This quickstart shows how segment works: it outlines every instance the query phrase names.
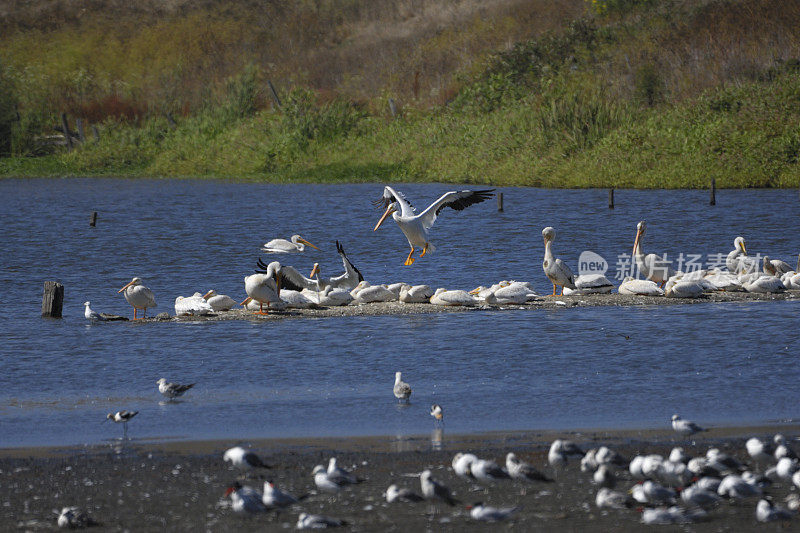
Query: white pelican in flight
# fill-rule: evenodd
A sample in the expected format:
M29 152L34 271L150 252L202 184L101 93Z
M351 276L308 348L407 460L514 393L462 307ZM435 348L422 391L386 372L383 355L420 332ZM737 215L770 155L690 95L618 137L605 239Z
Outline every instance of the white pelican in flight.
M675 271L671 268L671 262L654 254L649 254L645 255L641 248L641 242L646 230L646 221L640 221L637 226L637 231L633 249L633 253L638 269L645 278L661 284L662 289L669 278L675 275Z
M131 281L119 290L118 293L124 292L124 296L126 300L134 309L134 320L137 320L137 309L144 309L143 318L146 318L146 309L156 307L156 304L153 292L142 284L142 280L135 276Z
M433 244L429 242L428 232L435 222L440 211L447 206L459 211L474 204L479 203L493 196L493 190L467 190L447 192L425 209L422 213L418 214L402 193L396 191L391 187L385 186L382 198L372 204L385 208L385 212L376 225L373 231L377 231L390 214L406 237L412 249L403 265L412 265L415 260L412 256L416 248L422 248L421 257L434 252L435 248Z
M262 309L265 303L268 307L271 302L280 302L281 274L281 266L279 262L275 261L266 266L259 258L257 265L261 270L256 270L256 273L244 278L245 290L249 297L259 303L259 310L256 314L269 314ZM240 305L246 305L245 301Z
M571 289L576 289L574 282L574 274L566 264L560 259L555 258L551 248L551 244L555 237L555 229L551 227L545 227L542 231L545 247L545 253L542 265L545 273L553 285L553 292L551 296L556 296L556 286L562 286L561 294L563 294L564 287Z
M282 239L273 239L263 245L262 250L267 253L293 253L302 252L305 250L305 246L309 246L313 248L318 249L317 247L301 237L300 235L294 234L290 240Z
M319 277L320 269L319 264L315 263L308 278L299 273L296 269L288 265L281 268L281 274L285 288L300 291L304 289L321 292L326 288L353 290L360 282L364 280L363 276L347 257L339 241L336 241L337 251L342 260L345 271L340 275L328 278Z

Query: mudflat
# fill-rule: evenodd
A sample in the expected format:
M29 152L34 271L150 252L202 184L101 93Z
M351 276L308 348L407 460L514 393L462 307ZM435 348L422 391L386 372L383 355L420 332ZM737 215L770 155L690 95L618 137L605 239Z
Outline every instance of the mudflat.
M777 424L772 426L715 428L687 438L668 430L601 430L562 432L536 431L457 435L435 430L430 435L225 441L159 442L113 441L103 445L67 448L0 448L0 530L55 530L55 510L67 506L83 506L100 525L94 531L276 531L295 527L299 513L323 514L348 521L351 531L402 531L495 530L499 525L473 521L465 505L479 501L498 507L519 507L515 515L500 527L521 531L642 531L640 510L599 510L594 503L597 490L589 474L582 473L577 459L558 472L546 465L549 445L556 438L573 440L585 450L606 444L629 459L638 454L668 454L673 446L682 446L690 456L704 455L708 447L716 447L761 472L765 465L756 465L747 454L743 443L752 436L770 439L778 431L790 439L800 433L800 426ZM453 455L461 450L505 465L505 454L513 452L555 479L553 483L502 481L485 487L459 479L450 468ZM266 479L297 496L308 495L301 503L284 511L244 516L233 512L223 494L237 478L260 491ZM726 501L710 511L706 521L680 528L695 531L741 531L756 528L755 499L737 502ZM460 503L452 507L442 503L387 503L382 493L393 483L420 493L419 472L430 468L434 478L451 488ZM327 463L330 457L365 480L331 495L316 491L311 472L315 465ZM221 459L225 449L240 444L259 454L272 468L249 474L245 480ZM793 489L788 481L766 489L779 504ZM626 469L617 472L617 490L626 491L635 484ZM783 531L777 523L764 528Z

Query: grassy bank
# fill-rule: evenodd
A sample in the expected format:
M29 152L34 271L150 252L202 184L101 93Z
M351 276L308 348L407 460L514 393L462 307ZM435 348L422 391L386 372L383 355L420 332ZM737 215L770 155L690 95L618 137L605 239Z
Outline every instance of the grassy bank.
M301 56L272 63L257 57L270 49L265 43L246 55L242 42L256 40L270 25L257 17L247 25L245 3L217 13L205 36L223 58L214 66L208 52L154 53L144 32L121 24L128 34L106 36L139 52L114 65L115 49L106 42L81 46L62 70L85 73L83 82L65 82L59 67L24 43L48 43L54 35L68 52L69 29L91 34L89 22L72 22L43 27L15 20L17 31L0 40L0 57L4 68L0 91L6 93L7 155L0 158L0 176L93 175L222 177L274 181L433 181L557 187L704 187L715 177L718 187L795 187L800 185L800 6L797 2L721 1L654 2L643 0L550 3L534 25L531 2L494 1L481 10L469 1L455 2L450 18L436 26L406 24L402 39L390 25L400 25L404 2L386 0L376 13L356 1L339 5L316 1L316 24L284 28L283 40L297 34L309 48ZM48 153L36 144L36 136L50 132L59 108L96 123L101 134L70 153L60 148ZM312 30L339 55L316 74L287 79L290 66L300 73L314 55L307 32ZM164 14L150 31L189 32L182 25L219 7L210 4ZM282 106L273 101L266 85L280 72L287 76L276 83ZM180 63L179 82L163 73ZM388 64L384 55L398 52L397 64ZM159 76L145 67L161 65ZM410 49L399 53L398 38ZM92 55L97 48L107 65ZM438 72L438 86L429 85Z

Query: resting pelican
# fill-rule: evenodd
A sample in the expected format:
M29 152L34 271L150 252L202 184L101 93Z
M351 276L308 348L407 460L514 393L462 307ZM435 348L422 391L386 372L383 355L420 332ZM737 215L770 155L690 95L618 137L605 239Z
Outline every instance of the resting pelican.
M245 290L249 297L259 303L259 310L256 314L268 314L262 309L265 302L269 308L270 302L280 302L281 274L281 266L279 262L275 261L266 266L259 258L257 265L261 270L256 269L256 273L244 278ZM247 305L244 301L241 305Z
M450 207L459 211L474 204L479 203L493 196L493 190L475 190L451 191L444 194L421 213L417 215L415 210L402 193L397 192L391 187L385 186L382 198L372 204L385 208L385 212L376 225L373 231L377 230L390 214L406 237L412 249L403 265L409 266L413 264L415 260L412 256L416 248L423 248L419 257L423 257L428 253L433 253L435 249L434 245L428 241L428 232L436 221L437 216L444 207Z
M661 284L662 289L667 280L676 274L671 266L671 262L654 254L649 254L645 255L641 248L641 240L645 233L646 229L646 221L640 221L637 226L636 238L634 243L633 254L635 258L638 269L645 278Z
M483 295L483 299L485 303L493 305L516 304L523 304L529 301L536 300L539 295L529 287L527 283L513 281L515 282L502 282L497 286L493 286L489 290L488 294L483 291L478 293Z
M635 279L629 276L625 278L618 288L618 293L628 295L660 296L664 296L664 291L654 282L650 280L645 280Z
M431 296L433 296L434 292L428 285L414 285L416 286L405 285L400 291L398 300L405 303L429 303Z
M137 309L144 309L143 318L146 318L146 309L158 306L155 301L153 292L142 284L142 280L135 276L131 281L119 290L118 293L124 292L124 296L126 300L134 309L134 320L137 320Z
M290 290L281 290L280 298L286 305L289 308L304 309L317 308L320 307L315 298L313 298L305 293L289 289Z
M742 279L742 285L748 292L759 293L774 293L784 291L786 288L781 279L771 275L757 275L743 276Z
M299 273L294 267L288 266L282 266L281 273L286 288L294 290L306 289L316 291L321 291L328 287L335 289L344 289L351 290L357 286L359 282L364 280L363 275L348 258L338 240L336 242L337 251L342 260L345 271L340 275L328 278L320 278L319 274L321 270L318 263L314 263L312 270L308 278Z
M705 291L706 285L700 280L693 281L675 280L674 283L669 283L665 291L665 296L673 298L699 298Z
M772 275L777 277L781 277L782 275L791 271L791 268L788 263L778 259L771 259L767 256L764 256L763 261L763 269L764 273Z
M261 250L267 253L288 253L303 252L306 245L316 249L319 249L317 247L301 237L302 236L296 234L291 237L291 240L281 239L274 239L264 244Z
M545 273L553 285L553 292L551 296L556 296L556 286L561 286L561 294L563 294L564 287L574 290L576 287L574 283L574 275L568 266L560 259L555 258L551 248L551 244L555 237L555 229L551 227L545 227L542 231L545 247L545 253L542 265Z
M226 295L218 295L215 290L211 289L203 297L208 303L214 311L228 311L236 304L236 300Z
M189 297L177 296L175 302L175 311L176 315L206 315L214 311L210 305L198 291L191 296Z
M349 291L345 289L335 289L330 286L328 286L318 292L307 290L304 290L304 294L310 297L315 296L319 306L341 306L346 305L353 301L353 298Z
M481 302L480 301L467 292L462 290L448 290L444 288L438 288L430 299L430 304L445 306L474 306Z
M608 294L613 290L614 286L603 274L586 274L577 276L574 281L576 290L566 289L564 295L576 294L580 295L591 294Z
M368 303L394 301L397 301L397 296L386 287L382 285L372 285L365 281L361 281L350 293L356 303L361 304Z

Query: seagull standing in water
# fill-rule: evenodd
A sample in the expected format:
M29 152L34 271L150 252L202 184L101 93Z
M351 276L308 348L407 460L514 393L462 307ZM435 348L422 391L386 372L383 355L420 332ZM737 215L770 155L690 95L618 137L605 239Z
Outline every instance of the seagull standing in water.
M708 431L706 429L702 428L692 421L683 419L679 415L675 414L671 418L673 430L680 434L688 436L700 432Z
M394 385L393 390L394 395L399 401L408 403L412 392L410 385L402 380L402 373L398 371L395 375L395 381Z
M87 301L83 303L85 307L84 315L87 320L91 320L104 321L105 317L94 311L90 307L90 303L91 302Z
M126 300L134 309L134 320L137 320L137 313L138 309L143 309L143 318L146 318L146 312L147 308L157 307L153 292L142 284L142 280L135 276L131 281L119 290L118 293L123 293Z
M459 211L477 203L482 202L493 196L493 190L467 190L447 192L429 206L421 214L416 214L415 209L402 193L397 192L391 186L385 186L382 198L372 203L379 207L385 208L385 212L376 225L373 231L377 231L390 214L406 237L411 249L403 265L408 266L413 264L415 260L412 256L418 247L423 249L419 256L423 257L428 253L434 253L435 247L429 240L428 232L432 227L442 209L449 207Z
M164 378L160 378L157 382L159 392L170 400L181 396L195 385L194 383L186 385L182 385L177 383L169 382Z
M138 411L130 411L125 410L114 413L109 413L104 421L111 420L115 423L123 423L123 438L127 438L127 424L129 420L130 420L138 414Z

